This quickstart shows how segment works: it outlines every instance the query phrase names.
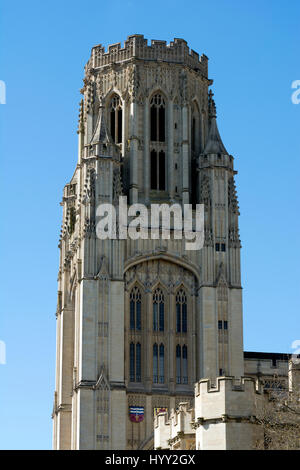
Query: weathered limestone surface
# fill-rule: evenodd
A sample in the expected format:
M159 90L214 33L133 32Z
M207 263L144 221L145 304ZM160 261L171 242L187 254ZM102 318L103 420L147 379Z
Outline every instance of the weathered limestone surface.
M169 44L163 41L148 42L141 34L128 37L123 48L120 44L110 45L107 51L100 45L94 47L86 67L79 113L78 138L78 159L74 174L64 189L62 202L63 220L60 241L60 263L58 276L56 385L53 415L55 449L124 449L151 448L153 444L153 421L156 410L176 408L180 402L193 402L194 383L205 377L213 379L219 375L242 376L244 372L242 325L242 295L240 267L239 211L235 183L233 159L223 144L216 123L216 110L208 74L208 58L189 49L185 40L177 38ZM99 204L112 204L117 208L120 196L126 196L128 205L136 202L148 205L152 203L203 204L205 211L205 230L204 245L201 250L186 251L185 240L169 239L100 239L97 233ZM154 307L157 297L163 305L164 325L156 330L153 324ZM129 408L137 407L145 413L139 422L130 419ZM177 315L183 320L186 311L186 325L178 330ZM141 326L133 325L132 315L135 321L140 308ZM155 346L160 357L155 369Z

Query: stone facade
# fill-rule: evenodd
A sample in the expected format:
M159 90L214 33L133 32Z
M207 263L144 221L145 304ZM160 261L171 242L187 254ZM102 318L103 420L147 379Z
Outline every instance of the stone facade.
M232 156L228 153L221 140L216 123L216 110L208 74L208 58L189 49L184 39L176 39L168 45L163 41L152 41L150 46L141 34L128 37L123 48L120 44L109 45L107 53L101 45L94 47L86 68L79 113L78 143L78 162L70 182L65 186L62 200L63 220L60 242L60 264L58 277L56 386L53 415L55 449L126 449L149 448L153 445L153 421L157 408L171 410L183 402L192 404L194 397L194 383L204 378L213 379L220 375L239 377L244 376L242 317L242 295L240 265L239 213ZM142 203L148 206L152 203L205 204L205 246L199 251L185 251L185 240L119 239L100 240L96 235L97 207L105 202L117 206L120 195L128 196L128 204ZM137 408L142 411L141 419L135 421L129 412ZM153 319L159 310L160 315L155 326Z
M209 450L250 450L254 449L257 441L261 436L262 431L259 425L256 415L263 397L261 388L258 388L256 381L251 378L234 379L233 377L219 377L214 381L203 379L195 384L195 408L187 410L183 403L178 410L172 412L170 420L168 420L166 415L160 414L156 418L154 426L154 449L162 448L175 450L184 449ZM181 427L177 426L181 422Z

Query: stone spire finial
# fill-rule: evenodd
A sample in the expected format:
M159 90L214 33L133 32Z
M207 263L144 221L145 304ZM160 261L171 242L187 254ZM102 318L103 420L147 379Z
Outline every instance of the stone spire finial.
M214 94L211 89L210 91L209 89L208 98L208 102L209 118L216 118L217 116L216 111L216 107L215 102L213 98Z
M91 143L98 143L96 142L108 143L113 144L114 143L108 130L107 127L105 120L105 116L103 103L101 97L100 100L98 116L97 122L93 136L91 140Z
M207 142L204 150L204 154L224 154L229 155L223 143L218 130L216 119L216 106L213 97L214 95L210 89L209 94L208 101L208 106L210 122L210 127Z

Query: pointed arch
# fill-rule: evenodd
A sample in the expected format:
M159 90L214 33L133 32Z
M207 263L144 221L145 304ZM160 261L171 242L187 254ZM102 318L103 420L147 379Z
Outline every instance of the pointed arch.
M132 330L140 331L142 326L142 318L141 320L142 311L141 313L142 307L142 303L141 292L138 286L135 284L132 288L129 295L130 309L129 308L130 315L129 322L130 326L129 326L131 331Z
M162 93L158 91L152 94L150 98L150 140L153 142L165 142L166 136L166 99Z
M165 319L165 296L163 291L159 285L158 287L153 290L152 300L153 312L153 331L158 331L162 332L164 331Z
M179 333L187 333L187 296L185 288L181 285L178 290L177 289L175 300L176 298L176 332Z
M200 152L201 130L201 120L200 107L197 99L195 97L192 101L191 106L191 151L198 155Z
M123 103L120 94L114 91L108 98L108 121L110 133L113 141L117 144L122 143L123 121Z

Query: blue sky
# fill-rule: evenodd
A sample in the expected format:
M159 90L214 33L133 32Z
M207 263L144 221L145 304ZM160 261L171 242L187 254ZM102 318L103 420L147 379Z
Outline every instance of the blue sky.
M51 449L51 416L54 386L55 360L55 319L58 260L58 242L61 220L60 202L64 185L72 175L77 159L77 121L84 66L93 45L123 42L129 34L142 33L149 39L163 39L169 41L176 37L184 38L192 49L209 57L209 76L214 79L213 89L217 107L219 129L227 150L235 157L235 167L238 171L237 186L241 212L240 225L242 244L242 275L244 290L244 341L246 351L292 352L291 342L300 338L299 323L299 129L300 105L291 104L292 82L300 78L299 61L299 32L300 4L298 0L246 0L124 1L13 1L0 0L0 79L5 81L7 89L6 104L0 106L0 179L2 225L0 235L2 268L0 272L1 299L0 340L6 342L8 364L0 366L0 449Z

